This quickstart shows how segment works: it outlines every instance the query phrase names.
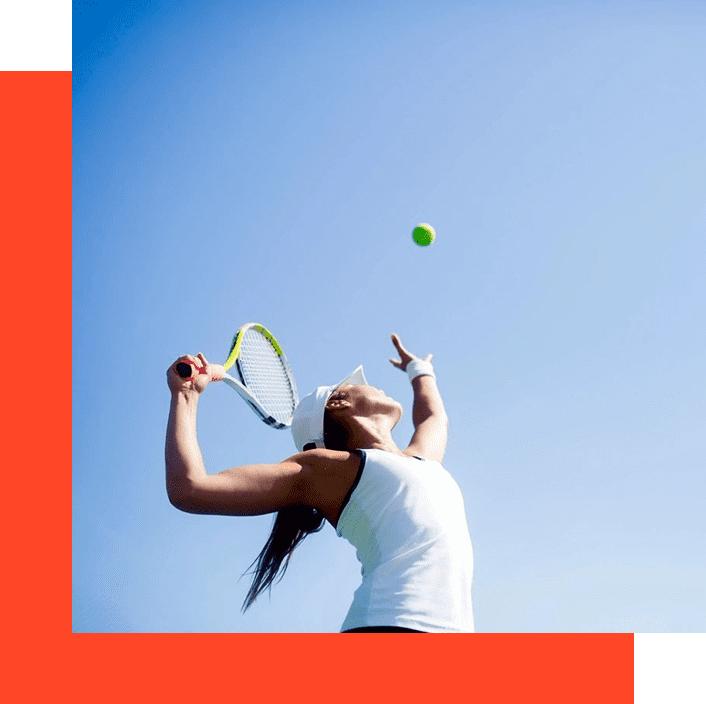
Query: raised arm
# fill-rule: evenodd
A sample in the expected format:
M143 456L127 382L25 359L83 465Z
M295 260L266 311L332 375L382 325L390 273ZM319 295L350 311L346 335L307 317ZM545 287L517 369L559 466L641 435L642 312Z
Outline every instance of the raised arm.
M412 386L414 394L413 411L413 422L415 430L406 452L410 454L441 462L445 453L448 435L448 419L430 362L432 355L430 354L422 361L405 349L397 335L393 333L392 340L400 356L400 360L390 359L391 363L405 372L411 362L422 362L428 365L427 370L412 379Z
M200 396L212 379L208 371L208 363L203 356L187 358L199 372L190 380L183 380L174 370L175 364L171 365L167 373L168 385L172 393L165 445L166 487L169 499L174 506L185 512L227 515L255 515L274 512L288 505L300 503L307 490L305 481L308 475L306 468L296 460L269 465L257 465L236 467L214 475L207 475L197 437L197 409Z

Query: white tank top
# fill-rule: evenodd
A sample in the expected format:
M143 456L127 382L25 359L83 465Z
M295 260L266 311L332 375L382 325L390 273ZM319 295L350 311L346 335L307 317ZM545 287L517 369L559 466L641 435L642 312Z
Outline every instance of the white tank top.
M345 538L355 547L362 566L362 583L355 593L352 604L340 630L376 626L395 626L427 632L474 632L471 593L473 574L473 552L461 491L447 470L438 462L405 457L381 450L361 450L361 463L358 475L344 504L336 529L338 535Z

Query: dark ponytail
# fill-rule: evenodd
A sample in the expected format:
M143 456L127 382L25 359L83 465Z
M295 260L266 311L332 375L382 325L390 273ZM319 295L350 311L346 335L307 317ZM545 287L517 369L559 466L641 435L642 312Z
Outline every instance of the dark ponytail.
M246 611L261 593L283 578L292 553L299 543L311 533L319 532L324 526L324 515L317 509L303 505L292 505L282 509L277 513L270 536L258 557L250 566L248 574L254 574L253 580L241 610Z
M246 611L261 593L283 578L293 551L309 534L318 532L323 528L325 519L323 513L317 509L301 504L297 504L281 509L276 515L270 536L259 555L245 574L253 574L253 580L241 610ZM324 431L325 445L327 449L345 449L347 433L343 424L338 422L326 411L324 415Z

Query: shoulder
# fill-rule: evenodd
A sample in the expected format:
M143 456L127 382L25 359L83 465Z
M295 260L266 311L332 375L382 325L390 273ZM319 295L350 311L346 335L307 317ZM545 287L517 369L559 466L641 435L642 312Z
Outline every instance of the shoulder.
M360 451L337 451L322 449L316 449L299 453L285 460L283 464L290 463L301 468L298 479L298 494L302 502L320 509L334 527L343 502L360 471L362 454Z
M447 443L448 433L448 419L444 416L432 416L419 424L416 428L410 443L404 452L410 456L415 456L434 461L443 462Z
M298 453L284 460L282 464L291 463L301 466L303 474L311 473L315 474L324 472L325 473L329 472L331 468L338 468L343 469L347 467L359 464L361 455L360 451L341 451L318 448Z

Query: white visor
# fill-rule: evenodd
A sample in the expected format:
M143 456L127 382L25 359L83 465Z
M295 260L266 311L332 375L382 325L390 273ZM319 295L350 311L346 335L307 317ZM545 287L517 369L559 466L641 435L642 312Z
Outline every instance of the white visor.
M362 365L337 384L332 386L320 386L312 393L301 400L294 412L291 426L294 442L299 452L303 451L304 447L312 443L318 448L324 448L324 415L326 403L331 395L336 389L344 384L357 385L367 385Z

